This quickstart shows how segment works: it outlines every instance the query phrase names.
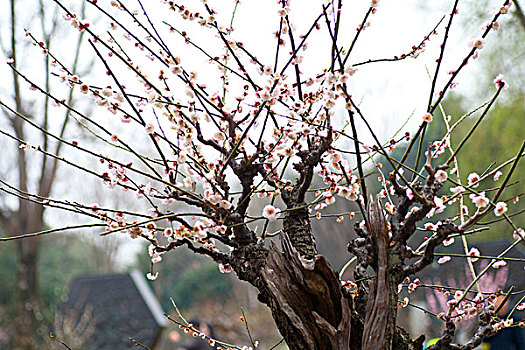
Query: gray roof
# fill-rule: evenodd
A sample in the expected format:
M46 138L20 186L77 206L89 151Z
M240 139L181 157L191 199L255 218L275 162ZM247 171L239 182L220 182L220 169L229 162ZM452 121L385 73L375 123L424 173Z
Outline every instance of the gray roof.
M84 276L75 279L71 284L68 299L63 307L70 312L74 312L79 320L81 314L90 310L96 330L85 345L84 349L137 349L129 339L130 337L153 349L163 328L167 323L160 305L141 273L136 271L128 274L119 274Z

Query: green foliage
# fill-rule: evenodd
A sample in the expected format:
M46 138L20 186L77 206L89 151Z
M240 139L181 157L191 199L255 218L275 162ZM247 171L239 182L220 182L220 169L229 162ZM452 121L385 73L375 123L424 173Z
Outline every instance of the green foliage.
M59 305L66 294L70 281L78 275L94 273L100 271L97 260L90 258L90 253L101 249L83 239L67 235L54 235L42 239L38 262L39 269L38 273L39 295L42 307L52 309ZM18 257L16 242L6 242L0 246L0 280L0 305L6 307L9 311L13 311L16 300L17 257Z
M507 99L503 104L498 104L494 106L458 155L458 160L461 165L460 172L461 176L464 181L470 172L476 172L480 174L496 167L510 158L515 157L525 138L525 127L523 123L525 114L525 96L517 94ZM523 181L525 173L525 161L521 159L511 179L511 187L504 191L501 199L507 202L509 210L506 214L510 215L524 209L524 199L514 205L511 200L513 196L525 193L525 185ZM492 226L490 230L476 236L481 239L499 239L504 238L511 239L513 229L506 221L502 220ZM503 174L499 181L494 181L492 176L483 181L479 188L486 189L495 188L499 186L510 169L510 165L501 170ZM458 127L457 135L465 135L470 129L477 118L475 114ZM446 108L447 112L453 112L453 120L464 113L459 103ZM514 223L519 227L525 227L525 219L521 216L517 216ZM454 149L461 140L453 135L451 141ZM495 216L491 215L483 221L495 220ZM488 192L489 199L495 192Z
M17 261L16 260L16 247L14 242L9 242L4 244L0 245L0 285L2 286L0 289L0 305L3 307L12 307L16 298L15 292L16 288Z
M182 247L174 251L163 255L163 259L161 263L155 265L155 271L159 271L159 278L151 285L165 310L172 310L170 298L174 299L178 307L182 309L189 308L195 305L210 302L216 302L223 303L230 299L233 291L233 282L229 275L221 274L218 269L216 264L212 262L207 258L193 253L184 247ZM138 266L141 271L148 271L150 267L149 258L147 254L140 252L137 256Z
M466 185L468 176L472 171L481 175L492 170L504 162L516 156L525 138L525 96L518 92L505 90L503 103L496 103L457 155L462 185ZM516 195L524 197L525 191L525 160L521 159L510 181L511 187L504 191L499 201L506 201L509 209L507 214L511 215L524 210L525 197L515 204L511 200ZM497 219L501 220L491 226L490 230L479 232L468 240L489 240L512 239L513 227L506 221L490 213L478 226ZM451 126L473 108L464 97L452 95L444 104L444 110L446 114L451 116ZM436 113L434 120L429 126L425 135L424 145L437 140L441 140L446 133L443 117L440 113ZM466 119L452 132L451 139L452 148L455 150L463 138L470 130L480 115L481 110ZM503 174L498 181L494 181L492 175L480 183L478 190L487 192L487 197L492 197L510 169L511 163L501 170ZM438 217L451 217L459 211L459 202L454 204ZM398 159L406 151L407 142L394 149L390 156ZM379 191L379 182L373 181L381 174L375 174L367 180L368 187ZM383 172L387 176L392 170L387 160L382 157L378 160L384 165ZM517 227L525 228L525 218L517 215L513 220ZM444 161L451 155L448 149L443 155L433 161L434 166ZM414 164L417 150L416 145L408 157L407 164ZM449 188L455 186L447 182L440 193L444 195L450 195ZM466 196L465 203L473 214L475 208ZM423 154L417 168L420 170L426 160ZM410 179L412 174L405 172L406 179ZM450 174L451 179L455 179L456 175Z
M196 303L203 302L208 300L225 301L231 295L232 287L232 281L227 277L221 276L216 266L205 265L187 274L182 275L178 281L174 283L171 289L167 285L166 292L172 291L174 296L179 300L180 307L189 307Z

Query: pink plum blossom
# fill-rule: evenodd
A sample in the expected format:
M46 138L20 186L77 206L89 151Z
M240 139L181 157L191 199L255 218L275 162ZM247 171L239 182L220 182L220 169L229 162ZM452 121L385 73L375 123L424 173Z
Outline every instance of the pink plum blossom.
M497 88L503 87L504 90L508 89L509 86L508 85L504 79L503 81L503 75L500 74L495 78L494 83L495 84Z

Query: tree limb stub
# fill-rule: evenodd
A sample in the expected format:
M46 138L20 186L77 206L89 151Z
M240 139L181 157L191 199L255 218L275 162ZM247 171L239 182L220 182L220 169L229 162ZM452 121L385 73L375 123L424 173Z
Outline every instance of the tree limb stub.
M392 288L389 278L389 268L388 233L385 219L383 213L381 204L378 198L375 200L371 197L367 207L368 225L368 231L375 242L377 260L376 275L370 286L362 342L363 349L391 349L392 345L395 321L396 306L392 304Z

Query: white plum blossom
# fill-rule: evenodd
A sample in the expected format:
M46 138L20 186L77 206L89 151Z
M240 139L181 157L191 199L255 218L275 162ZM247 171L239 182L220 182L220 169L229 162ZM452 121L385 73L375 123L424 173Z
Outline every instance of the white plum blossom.
M500 74L495 78L494 83L498 89L501 85L505 91L509 87L508 84L503 79L503 75Z
M228 210L232 207L232 203L228 202L230 201L224 200L220 200L219 202L219 206L224 209Z
M449 239L445 239L443 242L444 247L445 246L449 246L454 243L454 238L447 238Z
M447 180L448 176L448 175L445 171L441 170L438 170L435 174L435 179L441 182L445 182Z
M163 236L167 238L173 235L173 229L172 229L168 227L169 228L165 228L163 232Z
M232 270L231 266L228 264L219 264L218 267L219 271L224 274L226 273L230 273Z
M473 247L472 247L468 253L467 255L471 256L469 258L469 259L471 262L475 262L477 261L479 256L480 256L480 252L477 248Z
M500 216L504 214L508 210L507 208L507 204L504 202L498 202L495 207L494 212L494 213L496 216Z
M446 207L442 198L438 197L434 197L434 202L436 206L434 209L435 209L435 214L438 214L442 212L446 209Z
M351 193L351 189L349 187L339 186L335 189L337 190L337 194L342 197L346 197Z
M478 195L474 194L469 195L469 197L478 209L479 208L483 208L487 206L490 202L488 198L486 198L485 193L486 192L482 192Z
M263 210L262 216L269 220L271 222L275 221L278 217L279 213L276 207L275 207L271 205L266 205Z
M155 129L155 127L153 123L150 123L146 124L144 128L145 128L146 132L150 134L154 133Z
M474 39L469 42L469 46L473 48L480 49L482 49L484 44L484 40L480 38L476 39Z
M491 266L495 269L498 269L506 265L506 262L503 260L498 260Z
M440 264L444 264L452 259L451 258L450 256L442 256L442 257L438 259L438 263Z
M456 186L458 187L451 187L450 190L454 195L456 195L460 193L465 191L465 188L461 186Z
M424 224L424 228L427 230L436 231L437 229L437 225L434 224L429 222Z
M185 177L183 181L184 187L189 188L191 188L193 183L193 182L189 176L188 176L186 177Z
M516 240L520 239L524 239L525 241L525 230L521 229L523 228L519 228L513 232L513 238Z
M407 306L409 303L409 299L408 297L404 297L403 301L402 302L402 306L403 308Z
M392 215L394 213L395 207L392 203L388 202L385 203L385 208L388 213L388 214Z
M162 258L160 254L156 253L152 256L151 261L153 263L157 263L163 260L162 259Z
M154 273L156 274L149 273L147 274L147 278L150 280L156 280L158 277L158 272Z
M467 179L468 181L469 186L475 187L474 188L479 186L478 181L480 180L480 176L476 173L472 173L470 174L469 174Z
M332 195L328 195L330 196L326 196L325 201L327 205L329 205L334 204L336 200L334 196Z

